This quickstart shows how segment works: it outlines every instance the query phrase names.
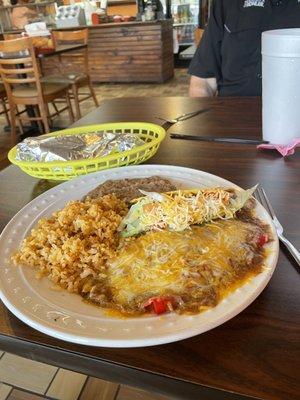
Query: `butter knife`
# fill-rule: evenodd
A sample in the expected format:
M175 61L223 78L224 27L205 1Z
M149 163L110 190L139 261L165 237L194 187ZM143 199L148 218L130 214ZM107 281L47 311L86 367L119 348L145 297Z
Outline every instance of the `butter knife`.
M182 134L170 133L170 137L173 139L192 140L198 141L217 142L224 142L240 144L251 144L255 145L264 144L270 143L268 141L249 139L238 138L228 137L218 137L202 136L192 135Z

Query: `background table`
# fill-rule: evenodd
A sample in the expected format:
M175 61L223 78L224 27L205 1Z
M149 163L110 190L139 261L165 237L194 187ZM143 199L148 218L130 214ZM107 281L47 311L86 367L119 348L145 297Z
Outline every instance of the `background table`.
M60 55L69 52L71 52L84 49L84 48L88 48L86 44L75 44L71 45L59 45L52 49L48 49L44 53L42 48L41 51L37 53L37 57L40 59L47 58L53 56Z
M154 347L131 349L92 348L64 342L44 335L23 324L2 306L0 320L0 348L26 357L71 369L98 377L134 385L186 399L240 399L246 396L272 400L299 399L299 315L300 306L299 289L299 273L288 253L282 248L280 252L278 266L267 288L245 311L223 325L209 332L181 342ZM151 159L150 163L177 165L200 169L220 176L244 187L249 187L260 182L267 191L289 238L299 249L300 245L300 151L285 160L274 151L258 151L254 145L221 144L175 140L167 138L162 144L156 156ZM234 99L143 98L131 99L126 98L110 100L75 124L79 125L114 121L141 121L158 122L154 116L173 118L183 113L211 107L211 111L170 127L169 132L256 138L261 138L261 105L259 100L254 98ZM48 188L49 183L31 178L12 166L0 172L0 230L19 209L39 193Z

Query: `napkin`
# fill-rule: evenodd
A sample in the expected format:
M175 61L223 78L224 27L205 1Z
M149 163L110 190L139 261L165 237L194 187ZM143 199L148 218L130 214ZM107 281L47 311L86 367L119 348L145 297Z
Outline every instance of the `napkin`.
M292 141L289 145L277 144L262 144L257 146L258 149L276 149L283 157L291 155L293 155L297 147L300 147L300 138L296 138L292 140Z
M47 29L46 24L45 22L35 22L37 23L33 23L25 25L25 30L28 36L49 36L51 35L49 30Z

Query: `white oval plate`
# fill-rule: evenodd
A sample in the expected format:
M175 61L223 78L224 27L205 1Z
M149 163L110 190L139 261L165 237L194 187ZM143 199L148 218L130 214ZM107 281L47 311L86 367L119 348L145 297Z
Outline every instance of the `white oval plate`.
M17 213L4 230L0 238L0 296L7 308L18 318L33 328L53 337L78 344L108 347L136 347L156 345L177 341L197 335L219 326L235 316L247 307L263 290L273 274L278 259L278 239L270 217L263 207L257 202L256 211L258 216L271 226L275 240L269 244L270 251L266 262L267 267L263 272L228 296L214 308L194 316L171 314L123 319L107 316L105 311L97 307L83 302L80 296L61 290L53 290L51 282L46 278L37 281L35 273L31 268L13 265L10 260L10 256L19 246L22 240L36 224L41 217L49 217L53 211L63 208L69 200L79 199L89 191L107 179L138 178L156 175L169 178L180 187L187 188L214 186L233 187L237 186L221 178L201 171L173 166L144 165L119 168L87 175L56 186L33 200Z

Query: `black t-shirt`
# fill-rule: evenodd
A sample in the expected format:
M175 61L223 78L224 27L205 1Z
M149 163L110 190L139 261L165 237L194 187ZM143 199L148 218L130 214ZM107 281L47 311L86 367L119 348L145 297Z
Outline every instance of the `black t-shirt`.
M300 0L213 0L210 18L199 46L189 67L189 74L204 78L210 78L214 76L217 80L219 96L260 96L262 91L261 60L261 33L268 30L300 27Z

